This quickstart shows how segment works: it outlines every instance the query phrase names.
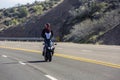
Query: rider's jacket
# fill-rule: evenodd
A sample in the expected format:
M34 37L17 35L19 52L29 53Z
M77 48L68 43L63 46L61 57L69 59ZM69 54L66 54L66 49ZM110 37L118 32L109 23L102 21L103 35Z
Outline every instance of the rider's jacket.
M51 39L53 36L53 31L52 30L44 29L43 30L41 34L41 36L45 39Z

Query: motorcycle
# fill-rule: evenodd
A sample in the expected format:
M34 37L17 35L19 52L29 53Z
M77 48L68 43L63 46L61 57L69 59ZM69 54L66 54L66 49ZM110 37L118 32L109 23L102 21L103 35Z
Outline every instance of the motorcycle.
M45 44L44 49L44 55L43 55L46 62L48 61L51 62L52 61L52 57L54 53L55 47L55 45L58 45L56 44L50 40L46 40L48 41L45 41L44 46Z

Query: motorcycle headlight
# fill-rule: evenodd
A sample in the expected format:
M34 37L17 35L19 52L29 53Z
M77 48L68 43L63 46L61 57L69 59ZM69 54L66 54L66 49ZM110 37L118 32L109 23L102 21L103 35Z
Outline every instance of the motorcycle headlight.
M51 49L51 47L48 47L48 49Z

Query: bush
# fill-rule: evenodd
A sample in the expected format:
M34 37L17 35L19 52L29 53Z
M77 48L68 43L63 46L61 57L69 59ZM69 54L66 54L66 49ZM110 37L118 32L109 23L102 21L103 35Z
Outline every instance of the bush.
M33 7L33 11L37 13L38 14L42 14L43 10L43 9L42 5L37 5Z
M5 20L4 23L4 25L9 26L11 25L10 20Z
M6 26L16 25L20 23L19 22L17 19L14 19L10 20L5 20L4 23Z
M28 11L26 7L19 7L18 11L19 15L19 18L27 17L28 15Z
M15 25L19 24L18 20L17 19L13 19L12 21L11 19L11 25Z
M17 10L14 8L10 8L12 9L8 9L9 13L13 13Z
M4 16L8 17L9 16L9 12L6 10L3 12Z

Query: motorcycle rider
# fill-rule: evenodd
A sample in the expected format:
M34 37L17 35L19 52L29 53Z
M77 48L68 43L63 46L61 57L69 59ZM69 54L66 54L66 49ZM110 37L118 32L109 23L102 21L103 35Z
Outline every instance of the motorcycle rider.
M50 44L50 42L53 36L53 30L52 32L50 23L46 23L48 24L45 24L45 27L42 31L41 35L44 39L45 44ZM42 55L44 56L44 54L46 51L45 46L44 46ZM54 53L54 52L53 51L53 53Z

